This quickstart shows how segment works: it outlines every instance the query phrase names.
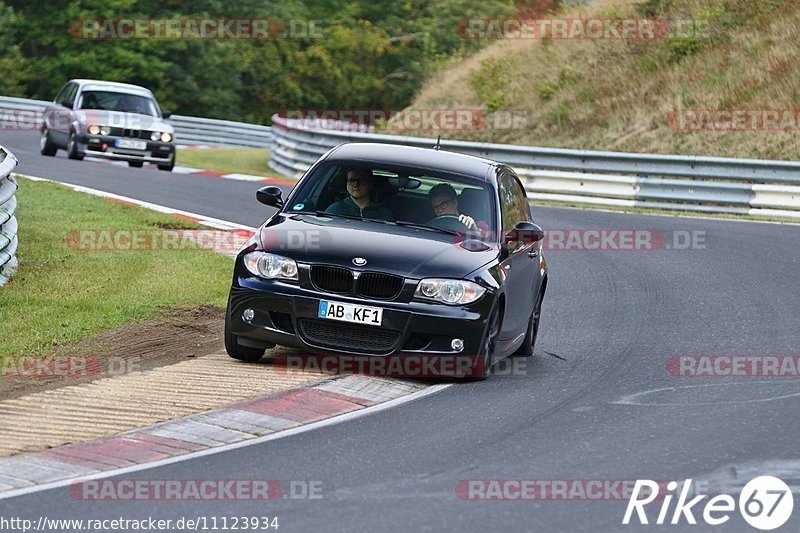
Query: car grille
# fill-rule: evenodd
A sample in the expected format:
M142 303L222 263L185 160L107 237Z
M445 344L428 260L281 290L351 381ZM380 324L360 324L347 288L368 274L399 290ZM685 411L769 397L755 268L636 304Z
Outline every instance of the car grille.
M150 140L151 135L151 131L124 128L111 128L110 136L130 138Z
M358 277L357 287L358 293L363 296L379 299L392 299L398 296L403 287L404 279L400 277L381 273L363 273Z
M302 337L304 341L314 345L341 350L351 349L363 353L386 353L392 351L399 341L400 332L382 329L376 327L337 323L331 321L303 319L299 323Z
M353 282L353 275L350 270L342 268L325 266L312 266L311 271L311 281L316 288L323 291L338 293L347 293L351 291Z

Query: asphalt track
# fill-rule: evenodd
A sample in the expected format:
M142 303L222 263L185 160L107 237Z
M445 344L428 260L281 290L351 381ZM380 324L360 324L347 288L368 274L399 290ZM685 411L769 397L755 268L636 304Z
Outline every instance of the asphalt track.
M621 531L641 528L621 525L627 501L538 500L534 501L477 501L460 499L455 490L460 480L505 479L568 480L710 480L710 485L737 498L743 484L759 475L778 475L800 493L800 459L798 455L800 384L795 377L676 377L667 370L668 358L678 355L800 355L800 228L796 226L611 213L536 206L536 219L546 229L633 229L663 232L670 244L673 232L704 231L705 244L696 249L643 251L548 251L550 279L536 354L522 371L494 376L486 382L458 384L436 394L376 414L257 445L126 475L130 479L261 479L318 481L323 485L323 499L285 499L269 502L90 502L72 499L66 487L0 501L0 515L28 518L161 518L277 515L281 531ZM0 132L0 143L19 156L19 172L82 185L243 224L258 225L270 211L254 201L257 184L67 160L62 151L55 159L39 156L35 133ZM730 521L715 530L752 531L735 510ZM798 509L781 531L798 531ZM708 531L710 527L684 525L666 530ZM652 523L660 503L647 508Z

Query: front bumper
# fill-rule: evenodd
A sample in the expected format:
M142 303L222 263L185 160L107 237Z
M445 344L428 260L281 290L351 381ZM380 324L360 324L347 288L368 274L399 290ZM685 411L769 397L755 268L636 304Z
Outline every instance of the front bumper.
M95 157L125 161L136 161L160 164L170 164L175 158L175 144L141 139L128 139L146 142L146 150L137 150L126 148L119 148L114 146L115 142L119 137L83 134L78 137L78 142L86 146L84 155Z
M248 287L234 286L231 290L226 318L230 331L242 345L261 348L276 344L298 348L312 354L338 354L380 356L475 356L479 353L488 315L495 298L494 293L488 291L481 299L468 306L450 306L421 302L391 302L342 296L305 289L293 284L280 282L263 282L267 290ZM383 323L380 327L356 325L350 323L318 318L320 299L383 308ZM450 343L456 338L464 341L462 350L454 350ZM242 317L246 308L256 312L252 320L246 320Z

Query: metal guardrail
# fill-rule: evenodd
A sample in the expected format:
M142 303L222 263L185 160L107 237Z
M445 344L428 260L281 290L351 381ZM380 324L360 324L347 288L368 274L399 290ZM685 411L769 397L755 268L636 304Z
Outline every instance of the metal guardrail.
M238 122L176 115L172 115L168 120L175 129L176 144L183 145L232 146L253 147L269 147L272 143L272 127ZM44 108L52 102L0 96L0 121L5 129L14 128L36 130L41 123Z
M800 218L800 162L570 150L448 140L441 140L442 149L499 161L512 166L522 178L531 199L595 205L796 218ZM331 148L345 142L370 142L393 143L429 148L435 145L435 139L344 131L309 129L276 115L272 117L274 139L269 167L283 175L300 177L316 159Z
M525 180L525 186L533 199L585 204L800 218L800 162L570 150L449 140L440 142L444 149L499 161L511 165ZM275 115L272 128L236 122L174 115L169 119L176 129L176 141L180 144L197 144L227 146L271 147L270 168L284 175L299 177L325 151L343 142L383 142L430 148L435 143L434 139L347 131L313 129L302 127ZM10 111L20 127L36 127L41 119L41 111L48 102L0 96L0 119L8 119L5 114Z
M250 124L238 122L176 115L172 115L168 120L175 128L175 136L177 144L188 145L259 147L270 147L273 140L272 128L267 126Z
M17 267L16 253L18 245L17 231L18 227L15 213L17 202L15 194L18 186L11 174L18 162L14 156L0 145L0 287L6 283Z

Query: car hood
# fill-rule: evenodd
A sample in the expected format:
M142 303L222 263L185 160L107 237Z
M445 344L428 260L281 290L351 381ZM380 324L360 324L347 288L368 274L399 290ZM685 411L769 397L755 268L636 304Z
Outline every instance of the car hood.
M359 220L319 217L312 215L290 215L277 214L260 228L261 249L291 258L303 263L336 265L366 271L379 271L417 279L431 277L462 278L498 257L498 248L473 241L465 243L458 237L432 231ZM367 264L357 265L353 262L357 258L365 259Z
M84 124L94 124L100 126L106 126L130 129L150 131L157 131L174 133L173 126L161 118L142 114L113 111L91 110L80 110L79 117Z

